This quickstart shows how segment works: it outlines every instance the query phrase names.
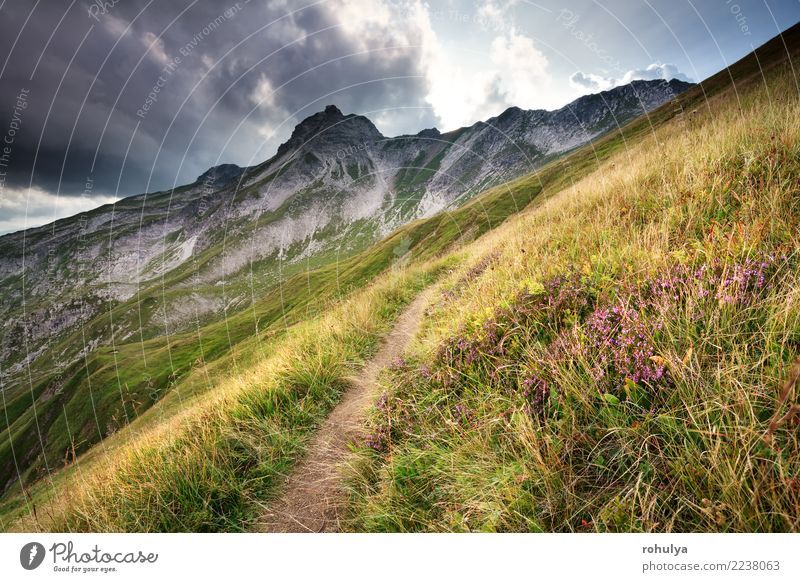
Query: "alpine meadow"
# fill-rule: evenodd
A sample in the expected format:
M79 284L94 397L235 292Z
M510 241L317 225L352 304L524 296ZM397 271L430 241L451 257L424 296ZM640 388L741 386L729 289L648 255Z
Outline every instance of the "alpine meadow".
M157 188L124 189L137 164L119 170L116 191L79 174L74 202L106 194L112 198L0 236L0 395L0 530L8 532L797 532L800 528L800 24L794 24L705 78L582 75L593 86L554 105L538 105L495 87L512 105L494 110L489 99L463 127L454 115L477 100L478 82L439 113L440 127L409 133L394 130L390 109L428 121L396 91L391 99L355 79L374 107L360 106L335 91L313 93L301 115L287 113L269 155L250 147L250 159L227 154L193 181L166 183L146 167ZM221 79L234 71L200 63L228 30L245 26L255 0L209 21L183 53L147 37L149 55L166 68L173 54L184 55L164 78L164 94L174 90L195 65ZM232 91L220 103L279 109L281 85L260 74L261 103ZM98 29L128 26L121 5L90 9L89 23ZM555 12L550 17L576 50L589 51L576 34L591 23ZM387 38L382 66L364 73L406 87ZM19 132L32 131L37 108L48 113L33 84L30 107L19 107ZM109 137L130 157L140 139L111 132ZM64 154L53 171L66 190L71 162ZM742 28L735 12L722 3L726 26ZM155 121L157 112L133 120L139 133ZM511 40L491 45L513 62ZM219 98L201 88L183 103ZM431 31L454 23L431 12ZM371 28L356 29L365 47L377 33ZM491 33L520 39L519 25ZM171 147L148 136L143 151ZM20 140L9 155L12 162L27 155ZM296 26L309 26L300 7L292 19ZM316 70L297 80L307 93ZM423 94L436 109L437 84ZM53 156L45 143L33 163ZM301 49L311 51L318 41L308 36ZM345 69L332 52L329 67Z

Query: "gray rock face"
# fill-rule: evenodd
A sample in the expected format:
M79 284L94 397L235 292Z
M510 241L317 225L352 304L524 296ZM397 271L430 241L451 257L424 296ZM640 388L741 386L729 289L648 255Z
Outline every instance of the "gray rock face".
M202 184L204 187L217 189L225 186L245 173L247 169L234 164L223 164L212 167L207 170L196 179L196 183Z
M332 105L302 121L272 158L250 169L227 164L210 168L192 184L169 191L138 195L49 225L0 237L0 285L3 291L0 358L4 380L13 383L18 372L36 359L52 341L112 305L131 298L147 286L164 285L164 303L135 321L118 323L117 340L132 336L136 326L153 327L151 334L174 332L223 304L238 304L237 298L203 297L204 288L245 278L255 263L274 259L291 263L334 250L344 253L381 237L406 222L459 206L483 189L531 171L548 160L605 133L666 102L691 85L678 81L639 81L598 94L585 96L556 111L509 109L495 118L443 134L434 128L409 136L384 137L367 117L344 114ZM191 265L192 278L176 276ZM109 337L85 338L102 345ZM62 355L68 360L78 356L79 350ZM265 280L277 274L261 273Z

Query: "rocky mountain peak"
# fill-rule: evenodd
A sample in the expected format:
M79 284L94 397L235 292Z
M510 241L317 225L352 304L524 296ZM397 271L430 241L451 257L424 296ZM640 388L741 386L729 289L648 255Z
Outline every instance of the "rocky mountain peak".
M433 127L435 128L424 129L417 133L415 137L424 138L438 138L441 136L441 132L437 128Z
M335 105L331 104L326 106L323 112L326 117L339 118L343 117L341 110Z
M313 141L316 149L320 144L329 143L337 144L375 141L383 139L382 135L370 120L363 116L351 114L345 115L333 104L326 106L324 110L307 117L296 126L289 140L280 146L277 153L279 157L288 152L298 150Z
M523 110L516 106L511 106L501 113L496 119L501 122L509 120L518 116L522 114Z
M207 188L221 188L235 179L240 177L247 169L231 163L227 163L211 167L202 174L196 179L196 183L204 185Z

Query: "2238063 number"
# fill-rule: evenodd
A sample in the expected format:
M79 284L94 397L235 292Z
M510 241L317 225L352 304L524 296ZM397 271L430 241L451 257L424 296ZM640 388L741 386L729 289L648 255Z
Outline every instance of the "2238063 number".
M776 560L769 561L761 560L739 560L731 562L730 571L780 571L780 562Z

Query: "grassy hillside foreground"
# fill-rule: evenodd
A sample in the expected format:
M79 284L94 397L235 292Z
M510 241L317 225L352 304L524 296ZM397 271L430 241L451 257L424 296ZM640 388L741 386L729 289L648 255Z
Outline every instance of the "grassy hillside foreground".
M451 280L442 293L434 317L408 357L396 363L385 377L386 392L372 413L370 433L351 478L351 529L359 531L790 531L800 530L800 459L798 387L800 343L800 275L800 112L796 80L788 62L702 108L658 129L638 147L622 152L594 173L476 242L470 253L483 257L467 274Z
M381 336L411 299L449 264L445 259L416 268L393 271L320 317L292 328L273 346L270 354L243 371L230 370L229 378L185 410L150 425L124 442L113 453L84 461L59 474L51 486L44 482L35 501L44 503L34 515L32 506L17 525L26 530L41 528L65 531L234 531L246 529L253 516L253 504L264 498L274 481L284 475L293 460L301 453L311 431L335 404L354 368L374 351Z

